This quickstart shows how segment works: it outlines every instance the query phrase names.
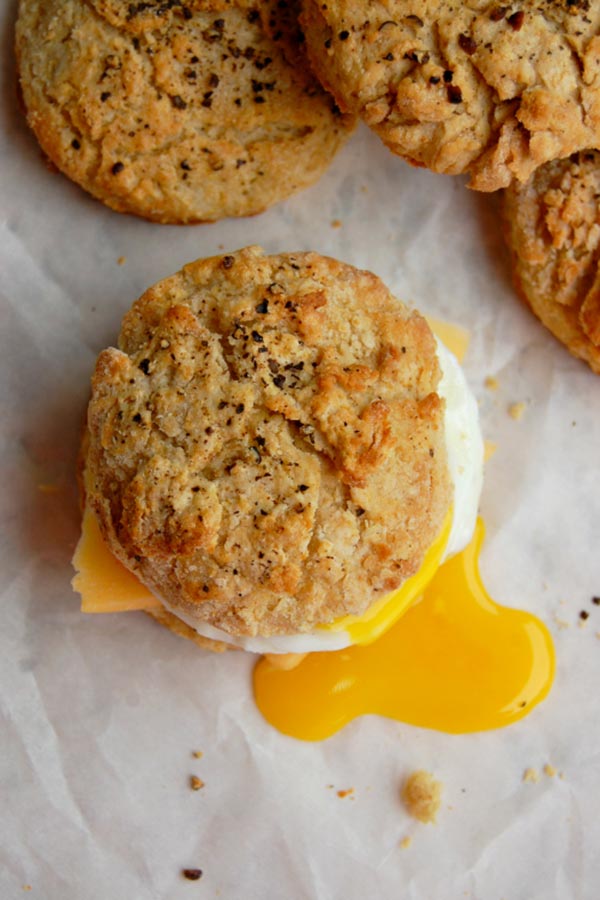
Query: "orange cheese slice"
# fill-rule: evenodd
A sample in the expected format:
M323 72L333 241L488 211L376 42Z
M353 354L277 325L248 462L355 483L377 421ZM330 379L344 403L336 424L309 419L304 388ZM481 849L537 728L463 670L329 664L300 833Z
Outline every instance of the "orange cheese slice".
M81 536L73 558L73 565L77 572L72 581L72 588L81 595L81 608L83 612L94 613L120 612L161 608L161 603L152 594L112 553L105 543L95 516L87 506L83 518Z

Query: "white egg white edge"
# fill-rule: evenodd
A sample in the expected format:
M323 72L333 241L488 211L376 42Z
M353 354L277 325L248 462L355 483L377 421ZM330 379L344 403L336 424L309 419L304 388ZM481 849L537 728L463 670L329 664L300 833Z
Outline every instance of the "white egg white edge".
M449 472L454 491L452 524L443 560L461 551L470 542L475 526L482 486L484 446L480 429L477 403L467 384L463 371L456 358L441 341L436 339L438 357L442 373L437 392L445 399L445 413L444 422ZM165 607L199 634L207 638L229 644L252 653L264 653L281 654L339 650L350 646L352 641L348 631L320 631L267 637L255 636L234 636L209 624L200 622L173 608L159 596L158 598Z

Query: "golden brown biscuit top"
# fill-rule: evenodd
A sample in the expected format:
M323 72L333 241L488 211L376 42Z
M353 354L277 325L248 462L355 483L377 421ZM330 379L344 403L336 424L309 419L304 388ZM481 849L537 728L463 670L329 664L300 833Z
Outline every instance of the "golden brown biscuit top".
M424 319L398 302L376 276L311 252L268 256L253 246L234 254L197 261L147 291L124 318L118 347L101 352L93 378L89 409L86 490L108 543L117 556L174 609L238 635L296 633L348 613L361 614L379 596L394 589L416 570L442 525L451 497L447 471L442 402L436 392L440 374L434 339Z
M539 318L573 353L586 361L595 372L600 372L600 152L591 150L545 165L524 185L515 185L504 193L503 210L506 223L505 233L512 255L517 287Z
M513 179L524 181L541 164L600 143L600 3L587 0L533 0L506 3L495 0L394 0L367 2L304 0L303 23L311 62L322 83L332 91L341 107L360 114L394 152L417 164L448 174L470 173L470 186L485 191L507 186Z
M20 0L16 47L22 92L29 122L46 154L64 173L112 208L162 222L187 223L255 213L317 180L352 129L353 121L340 113L332 97L323 90L307 65L297 18L298 0L281 5L275 0L249 5L246 0L190 2L120 2L116 0Z

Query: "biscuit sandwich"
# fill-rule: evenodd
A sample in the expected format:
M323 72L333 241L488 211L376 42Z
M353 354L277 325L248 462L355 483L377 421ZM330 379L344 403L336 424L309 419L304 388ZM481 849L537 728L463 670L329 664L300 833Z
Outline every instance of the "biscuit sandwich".
M374 274L308 251L267 256L259 247L249 247L235 253L198 260L148 290L125 316L117 347L101 351L95 367L81 456L81 487L85 502L84 533L73 562L80 573L73 579L87 612L142 608L179 633L215 650L235 647L258 653L291 654L344 648L357 640L369 642L393 623L412 602L445 557L462 549L472 537L481 486L483 452L476 405L454 356L434 337L424 317L399 302ZM92 531L100 535L105 555L119 560L132 583L99 602Z

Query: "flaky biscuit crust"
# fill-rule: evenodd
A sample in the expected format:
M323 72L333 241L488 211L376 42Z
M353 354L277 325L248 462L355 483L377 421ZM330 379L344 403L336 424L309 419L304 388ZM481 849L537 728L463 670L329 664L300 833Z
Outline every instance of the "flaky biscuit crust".
M302 22L313 69L343 108L361 115L393 152L416 164L447 174L469 173L471 188L489 192L508 185L514 180L525 181L537 167L547 162L600 143L600 3L589 0L521 0L504 4L493 0L375 0L371 2L303 0Z
M108 206L159 222L188 223L256 213L316 181L352 128L352 117L343 116L309 70L300 37L295 0L285 3L212 0L130 3L120 0L20 0L16 45L21 89L29 122L46 154L58 168Z
M380 596L397 587L420 566L423 556L440 530L451 501L443 421L443 403L436 391L440 375L435 341L426 322L395 299L375 275L309 252L266 257L259 248L248 248L234 254L196 261L146 292L124 318L118 348L101 352L93 377L88 416L86 491L109 546L171 609L238 635L296 634L348 613L361 614Z
M593 371L600 373L600 151L587 151L542 167L527 184L510 188L503 195L503 212L506 240L511 253L514 279L518 291L541 321L576 356L586 361Z

